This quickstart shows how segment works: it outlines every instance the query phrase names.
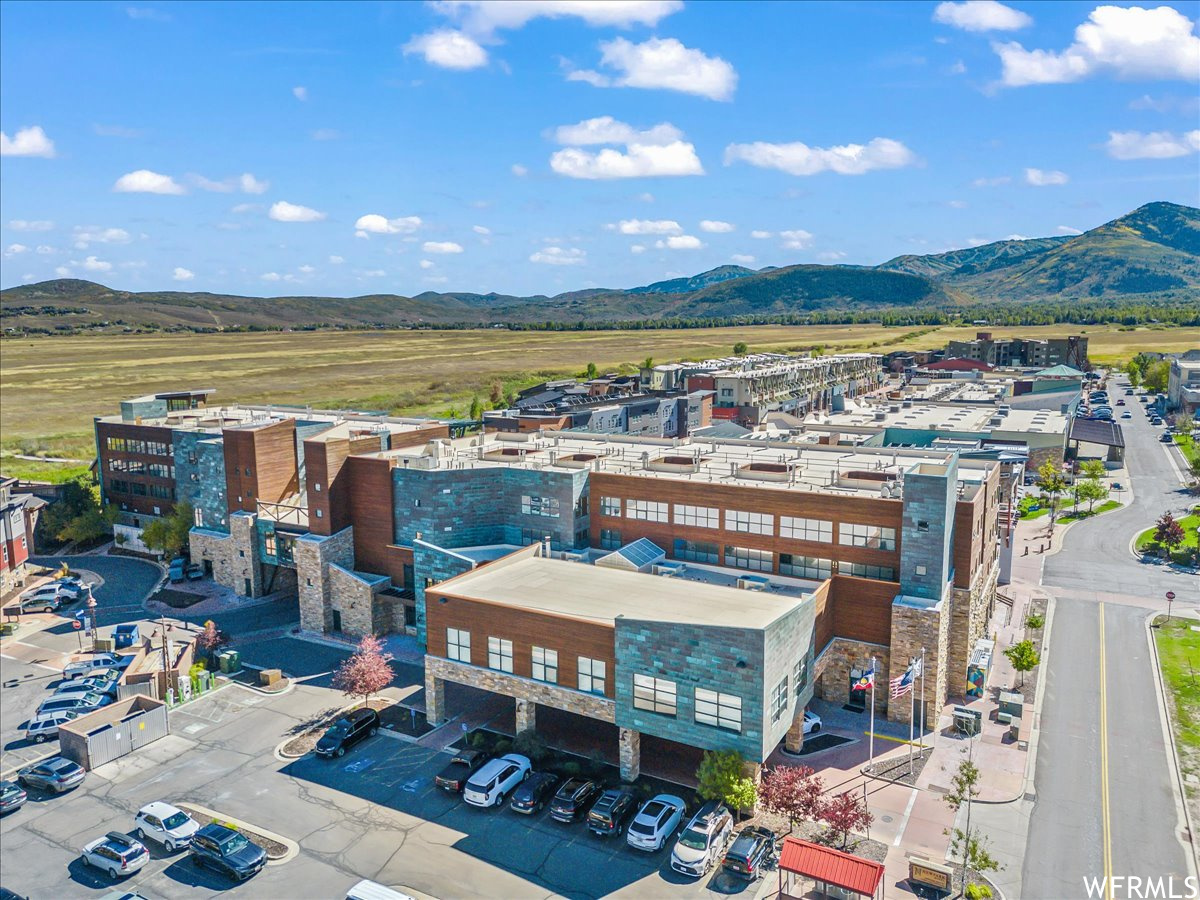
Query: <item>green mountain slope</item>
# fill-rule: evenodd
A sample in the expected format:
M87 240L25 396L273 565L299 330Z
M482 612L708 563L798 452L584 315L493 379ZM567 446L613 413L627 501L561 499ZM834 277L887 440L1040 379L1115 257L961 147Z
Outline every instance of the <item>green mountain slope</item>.
M626 290L626 294L659 293L687 293L700 290L710 285L757 274L755 270L740 266L724 265L694 276L672 279Z
M903 272L937 279L956 274L970 274L1006 266L1045 252L1070 239L1068 236L1023 240L1008 240L936 254L924 255L902 255L882 264L876 268L885 270Z

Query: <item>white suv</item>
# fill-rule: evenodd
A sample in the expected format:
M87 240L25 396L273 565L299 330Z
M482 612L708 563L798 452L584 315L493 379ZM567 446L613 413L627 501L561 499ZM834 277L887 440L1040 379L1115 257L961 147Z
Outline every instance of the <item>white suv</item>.
M502 804L509 793L529 776L531 769L530 759L517 754L509 754L484 764L468 781L463 792L464 801L474 806L485 807Z
M188 846L199 827L198 823L180 809L168 803L156 801L140 809L135 818L135 834L141 840L150 839L164 847L168 853Z
M733 819L728 809L718 801L710 801L700 808L690 821L677 841L671 856L671 869L689 877L702 877L720 858L732 835Z
M637 849L649 851L657 851L663 847L667 839L679 825L685 808L685 802L677 796L660 794L645 803L633 820L627 831L627 844Z

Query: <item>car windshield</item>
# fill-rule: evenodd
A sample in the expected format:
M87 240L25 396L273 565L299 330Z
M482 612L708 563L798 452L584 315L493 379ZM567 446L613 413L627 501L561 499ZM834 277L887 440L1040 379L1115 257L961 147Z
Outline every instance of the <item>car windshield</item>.
M235 853L245 848L249 843L248 839L244 836L240 834L233 834L222 846L223 852L228 855Z
M186 824L189 820L187 815L181 811L179 811L165 819L163 823L165 828L170 829L178 828Z
M685 847L696 850L706 850L708 843L706 834L695 829L688 828L679 839L679 843Z
M648 824L635 821L628 830L633 833L646 835L653 834L654 829L652 824Z
M339 721L329 728L326 733L326 737L339 737L345 735L349 730L348 723Z

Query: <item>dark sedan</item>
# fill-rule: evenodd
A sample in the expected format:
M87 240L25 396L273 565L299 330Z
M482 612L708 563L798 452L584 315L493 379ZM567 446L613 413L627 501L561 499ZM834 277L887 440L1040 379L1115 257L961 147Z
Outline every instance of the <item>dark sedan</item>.
M319 740L315 749L317 755L328 758L344 756L347 749L368 737L376 734L379 728L380 718L377 712L371 709L356 709L345 714L336 721Z
M577 820L585 814L593 801L601 791L600 786L589 780L578 778L571 778L560 787L550 805L550 817L558 821L569 823Z
M461 792L472 775L485 763L491 759L494 754L480 750L463 750L456 753L449 763L435 777L436 786L450 792Z
M554 793L559 781L558 777L550 773L544 772L537 772L532 774L514 790L509 803L509 808L516 812L524 814L531 814L541 811Z
M37 787L57 793L62 793L75 788L85 779L85 770L76 763L61 756L57 756L18 770L18 781L27 787Z
M196 832L191 841L191 857L198 867L209 868L219 871L236 881L246 880L261 871L266 862L266 851L236 830L213 822Z

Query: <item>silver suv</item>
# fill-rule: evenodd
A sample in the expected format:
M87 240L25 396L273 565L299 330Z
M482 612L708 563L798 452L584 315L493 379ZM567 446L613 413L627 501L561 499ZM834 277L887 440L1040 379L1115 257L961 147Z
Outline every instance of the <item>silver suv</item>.
M718 801L710 801L700 808L690 821L676 843L671 856L671 868L678 873L692 877L701 877L719 861L732 835L733 829L733 820L729 810Z

